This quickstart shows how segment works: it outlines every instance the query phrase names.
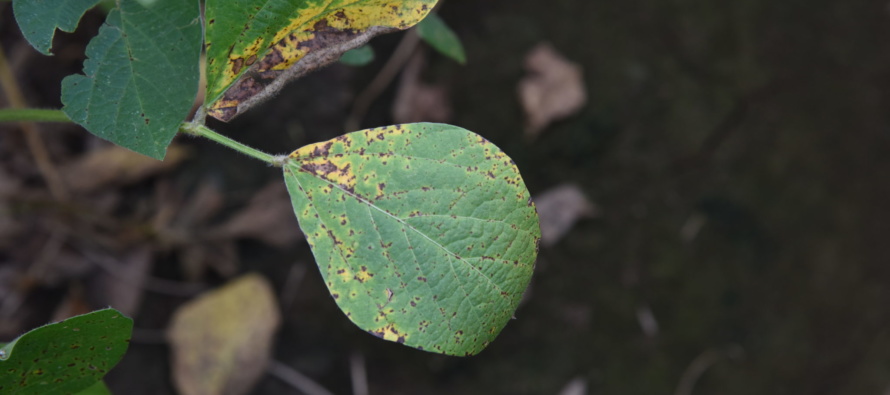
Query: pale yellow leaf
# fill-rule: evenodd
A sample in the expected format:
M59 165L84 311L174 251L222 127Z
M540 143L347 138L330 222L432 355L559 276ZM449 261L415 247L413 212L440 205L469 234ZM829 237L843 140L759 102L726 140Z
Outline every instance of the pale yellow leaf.
M266 279L256 274L247 274L184 305L175 313L168 334L171 343L173 356L173 380L180 394L187 395L238 395L247 393L262 375L269 360L273 335L280 322L280 316L273 292Z

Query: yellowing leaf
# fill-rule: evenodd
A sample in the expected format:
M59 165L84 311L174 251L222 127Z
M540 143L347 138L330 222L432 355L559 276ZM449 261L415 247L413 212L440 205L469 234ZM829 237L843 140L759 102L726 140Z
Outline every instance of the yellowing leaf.
M285 83L338 59L345 51L361 46L374 36L413 26L427 15L438 0L241 0L208 0L206 4L207 78L207 114L221 120L227 121L278 91Z
M280 321L280 317L272 290L267 281L259 275L252 274L244 276L181 307L175 314L168 332L173 352L173 378L179 392L184 395L236 395L246 393L263 373L269 358L272 336Z

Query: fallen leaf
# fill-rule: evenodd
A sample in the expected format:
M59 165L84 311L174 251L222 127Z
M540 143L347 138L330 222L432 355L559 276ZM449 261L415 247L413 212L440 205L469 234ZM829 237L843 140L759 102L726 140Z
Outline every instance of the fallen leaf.
M247 274L180 307L174 315L168 333L172 348L173 377L176 388L182 395L238 395L247 393L262 375L269 361L273 335L281 320L271 286L258 274Z
M425 83L421 81L421 73L425 65L422 52L417 51L402 72L393 107L393 118L396 123L431 122L446 122L451 118L452 112L447 91L444 87Z
M188 157L188 152L185 147L176 145L169 146L165 160L161 161L145 156L115 145L110 145L93 151L62 168L62 176L66 185L74 192L91 192L109 185L123 185L135 183L153 175L172 169Z
M236 214L214 231L211 232L213 238L251 238L262 241L273 246L284 247L298 240L301 235L297 221L293 214L290 198L285 186L279 182L271 182L254 194L245 208Z
M551 45L545 43L534 47L525 57L525 67L528 73L520 82L518 88L519 97L526 115L526 127L525 132L527 137L534 138L553 121L565 118L577 112L583 107L587 99L581 66L564 59Z
M573 184L564 184L541 193L534 199L540 219L542 239L541 244L548 247L554 245L566 235L578 219L594 217L598 211L594 204L589 201L577 185Z

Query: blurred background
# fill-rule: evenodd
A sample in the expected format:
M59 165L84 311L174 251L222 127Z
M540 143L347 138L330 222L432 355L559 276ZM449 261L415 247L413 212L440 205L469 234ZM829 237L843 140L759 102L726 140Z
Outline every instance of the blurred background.
M271 349L277 368L299 372L335 394L432 394L890 394L890 154L890 4L886 1L742 1L447 0L438 11L466 46L467 65L461 65L400 33L374 38L375 61L361 68L335 64L288 86L278 97L228 123L210 122L212 128L260 149L279 154L345 133L347 123L362 128L416 120L450 122L486 136L514 159L538 204L546 234L529 292L513 320L487 350L472 359L439 356L375 339L350 323L330 298L294 217L277 170L207 141L178 137L163 163L108 146L74 125L37 124L47 155L35 161L34 145L16 124L0 124L0 341L41 324L110 305L134 317L136 330L127 356L105 379L118 394L174 394L171 345L165 332L182 304L245 273L259 273L271 283L281 320ZM8 2L0 4L0 42L28 106L59 109L60 79L81 70L85 45L102 24L103 13L91 10L73 34L57 33L54 58L42 57L21 39ZM252 394L302 394L276 374L262 376ZM388 72L395 78L376 89L373 81ZM49 161L49 173L37 165Z

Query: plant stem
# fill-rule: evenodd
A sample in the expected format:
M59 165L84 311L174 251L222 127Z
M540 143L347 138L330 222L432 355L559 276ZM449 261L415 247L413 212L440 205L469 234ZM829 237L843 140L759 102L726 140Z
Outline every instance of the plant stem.
M0 122L24 122L28 121L39 122L73 122L60 110L24 108L4 108L0 110Z
M268 163L274 166L281 167L285 162L288 156L281 156L271 155L251 147L245 145L220 134L202 125L194 123L183 123L180 128L180 132L206 138L237 151L241 153Z

